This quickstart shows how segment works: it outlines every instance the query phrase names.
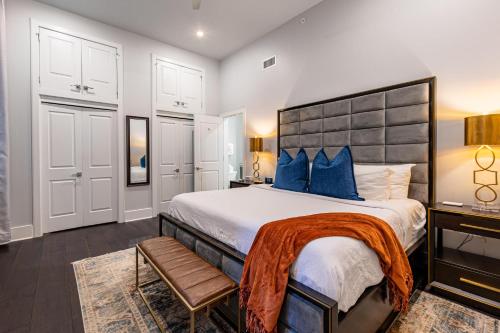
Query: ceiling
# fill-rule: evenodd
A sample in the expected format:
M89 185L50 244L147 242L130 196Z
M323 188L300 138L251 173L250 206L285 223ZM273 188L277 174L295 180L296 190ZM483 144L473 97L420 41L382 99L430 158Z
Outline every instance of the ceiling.
M221 59L269 32L323 0L202 0L201 9L194 11L190 0L44 0L38 1L129 31L213 58ZM196 32L199 28L204 31L204 38L196 38Z

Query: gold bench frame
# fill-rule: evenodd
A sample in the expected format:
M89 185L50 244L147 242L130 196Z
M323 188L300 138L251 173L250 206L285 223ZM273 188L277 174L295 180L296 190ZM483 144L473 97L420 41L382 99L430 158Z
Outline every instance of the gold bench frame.
M188 309L190 313L190 333L195 333L195 315L197 311L207 308L207 318L210 313L210 306L214 303L219 301L224 298L229 299L230 295L239 290L238 286L207 301L193 308L189 303L167 278L163 275L159 269L137 244L136 246L136 289L143 300L156 323L159 329L164 333L166 333L165 329L161 324L161 322L146 299L145 295L141 289L142 288L158 281L163 281L175 295ZM160 278L155 280L146 282L141 284L139 282L139 252L144 259L153 269L157 273ZM238 309L238 323L237 332L240 333L241 331L240 309Z

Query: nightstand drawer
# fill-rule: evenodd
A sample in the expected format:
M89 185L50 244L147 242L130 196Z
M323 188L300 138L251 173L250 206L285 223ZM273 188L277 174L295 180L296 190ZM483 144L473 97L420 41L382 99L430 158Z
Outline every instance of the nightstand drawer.
M472 216L466 216L458 214L443 213L437 212L434 215L436 227L484 236L494 238L500 238L500 220L490 219Z
M495 301L500 303L500 278L496 277L496 276L484 274L462 268L435 260L435 281L481 296Z

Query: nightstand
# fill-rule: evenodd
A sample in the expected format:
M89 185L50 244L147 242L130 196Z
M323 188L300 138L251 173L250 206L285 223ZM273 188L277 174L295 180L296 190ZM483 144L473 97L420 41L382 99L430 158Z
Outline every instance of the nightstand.
M230 181L230 189L235 188L243 187L247 187L254 184L262 184L253 181L239 180L237 181Z
M470 253L443 246L443 229L498 239L500 238L500 214L494 213L485 213L472 210L470 206L454 207L437 204L429 209L428 241L429 247L429 289L436 293L500 317L500 259Z

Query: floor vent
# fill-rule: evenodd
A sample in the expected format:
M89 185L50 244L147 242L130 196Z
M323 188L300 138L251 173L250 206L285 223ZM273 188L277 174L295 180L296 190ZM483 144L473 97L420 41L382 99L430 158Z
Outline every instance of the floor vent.
M266 69L275 65L276 63L276 56L272 56L272 57L267 59L263 61L263 69Z

